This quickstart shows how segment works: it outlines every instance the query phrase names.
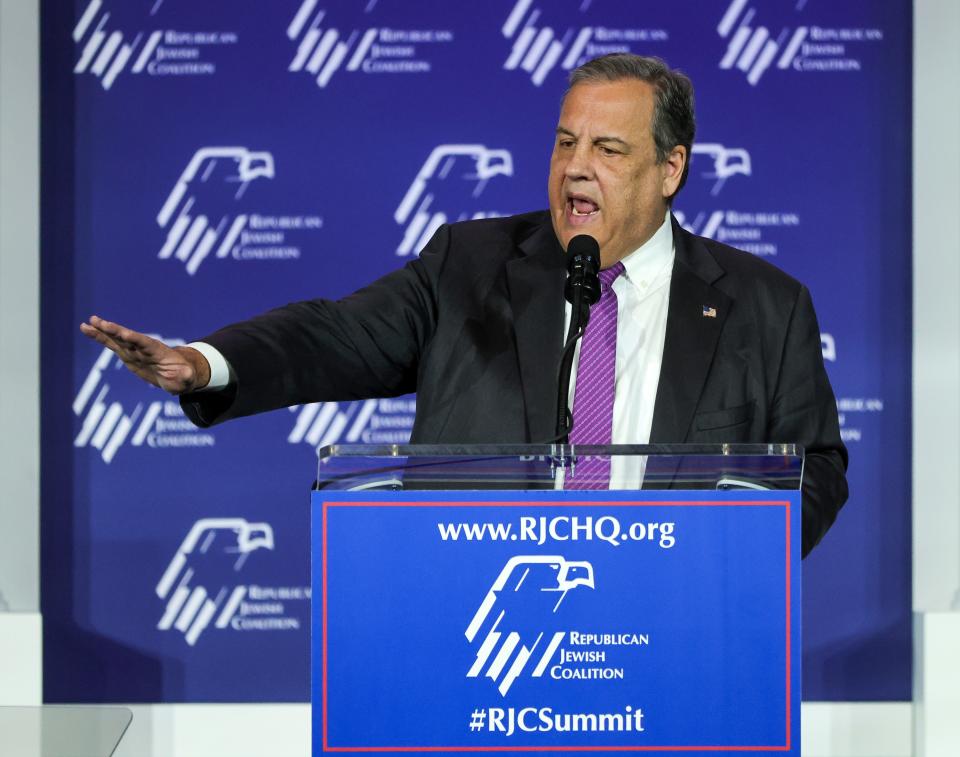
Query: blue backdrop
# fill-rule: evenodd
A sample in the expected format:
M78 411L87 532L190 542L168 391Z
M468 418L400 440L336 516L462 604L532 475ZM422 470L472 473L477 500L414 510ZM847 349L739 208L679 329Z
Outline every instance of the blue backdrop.
M849 502L825 541L804 564L804 696L812 700L910 699L910 210L911 4L892 0L867 3L818 0L679 0L669 4L620 0L493 0L480 4L393 0L43 0L42 11L43 608L47 702L292 701L309 698L308 499L316 444L334 441L395 442L408 438L414 399L300 406L203 432L187 423L176 403L132 378L76 329L93 312L175 341L187 340L285 301L345 294L409 259L440 222L543 208L552 135L568 68L587 58L616 49L661 56L690 75L697 90L698 132L689 182L675 207L686 227L764 257L809 284L820 317L824 351L851 457ZM177 593L194 575L216 576L217 594Z

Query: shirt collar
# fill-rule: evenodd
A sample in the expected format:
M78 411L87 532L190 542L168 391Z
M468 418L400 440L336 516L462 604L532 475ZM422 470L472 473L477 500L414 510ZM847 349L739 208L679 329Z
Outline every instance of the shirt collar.
M625 270L625 276L635 285L643 289L653 284L665 271L670 272L675 254L671 219L669 210L667 210L664 221L657 231L639 248L622 259Z

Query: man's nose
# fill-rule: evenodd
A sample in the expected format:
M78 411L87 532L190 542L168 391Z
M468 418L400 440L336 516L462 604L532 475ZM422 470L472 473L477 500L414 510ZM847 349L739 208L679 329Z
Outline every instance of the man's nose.
M565 175L567 179L574 180L591 180L594 176L594 171L591 147L588 143L581 142L575 148L566 166Z

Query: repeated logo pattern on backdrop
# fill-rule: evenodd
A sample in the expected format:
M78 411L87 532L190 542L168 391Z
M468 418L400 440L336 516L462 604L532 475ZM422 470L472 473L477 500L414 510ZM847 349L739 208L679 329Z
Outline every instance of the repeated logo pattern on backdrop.
M295 54L288 67L290 72L304 72L315 77L317 87L324 88L341 68L347 73L377 74L382 73L428 73L431 69L431 47L454 42L454 33L448 29L392 29L378 27L377 0L366 0L349 3L329 2L330 11L317 0L303 0L287 28L287 37L296 44ZM346 9L362 10L360 18L344 13Z
M84 380L73 400L72 407L74 415L80 422L80 428L74 439L74 447L94 449L104 463L110 464L123 445L153 448L212 447L215 443L215 436L194 426L185 416L176 401L159 394L132 376L108 348L103 348ZM183 344L183 340L154 335L172 346Z
M717 27L717 33L729 43L719 66L723 69L737 69L745 74L750 85L757 85L769 67L775 64L777 69L811 72L845 72L861 70L861 59L851 54L850 47L856 48L858 44L883 41L883 30L878 28L826 28L803 25L783 27L779 30L763 25L765 19L753 4L748 0L732 0ZM794 7L798 14L802 12L808 0L799 0Z
M615 28L582 24L591 17L588 13L592 5L600 5L593 0L572 0L541 2L534 0L517 0L502 26L502 35L511 42L510 52L503 65L504 69L524 71L535 86L541 86L554 70L569 71L587 59L614 52L639 52L633 48L667 40L669 36L665 29ZM550 23L569 23L572 18L582 22L576 25L552 27Z
M212 254L218 260L229 258L240 260L289 260L301 257L301 246L295 243L298 236L322 229L323 219L316 215L271 215L245 209L256 200L244 202L247 189L254 181L275 179L274 159L270 152L250 150L244 147L204 147L196 151L166 198L156 218L157 225L167 233L157 257L164 260L173 258L182 263L187 273L194 276L206 258Z
M403 256L418 253L442 224L465 220L505 215L499 211L476 209L482 201L482 196L487 184L498 176L513 176L513 159L507 149L491 149L479 144L462 145L446 144L435 147L417 174L394 213L395 223L406 226L396 254Z
M179 344L286 302L344 295L411 261L443 223L542 209L558 109L569 70L590 57L619 50L661 56L690 75L697 90L698 126L689 179L672 209L683 227L776 264L809 286L820 320L821 344L851 456L851 499L837 525L804 566L804 691L811 699L906 699L910 697L909 456L890 460L890 439L909 439L909 219L900 187L909 187L910 9L899 2L839 3L822 0L680 0L667 4L626 0L494 0L482 4L379 0L281 0L243 5L226 0L41 0L45 44L42 97L57 117L44 123L45 198L45 260L58 275L44 280L44 343L58 343L67 363L45 368L45 408L44 447L47 481L44 560L73 559L68 580L45 579L47 701L291 701L308 697L308 489L316 469L316 447L336 443L402 444L414 426L415 398L306 397L295 407L202 430L191 425L175 400L135 379L106 351L75 333L75 324L93 312ZM510 638L509 613L494 630L494 610L466 641L477 655L476 683L506 695L518 676L533 675L563 623L565 605L590 590L584 582L544 621L542 638ZM506 645L530 654L525 666L491 671ZM81 658L101 660L102 680L79 689ZM540 558L575 567L577 555L528 554L531 581ZM129 676L129 649L142 656L142 674ZM105 603L107 597L154 597L154 602ZM880 575L884 591L846 590L875 584ZM50 565L44 576L63 576L63 566ZM874 665L876 648L885 651L882 671Z
M227 628L238 611L248 590L245 585L230 585L234 582L215 575L224 563L231 565L233 573L239 572L251 553L259 549L274 549L273 530L267 523L249 523L242 519L227 519L203 519L194 524L157 584L156 593L159 598L167 601L163 615L157 625L160 630L175 629L183 633L187 644L195 645L200 635L216 615L215 628ZM206 576L202 563L205 559L213 564L210 577Z
M90 75L96 78L105 91L111 89L121 74L173 77L211 75L217 71L218 47L237 45L238 37L234 31L182 30L156 27L159 22L160 12L165 0L141 0L137 3L120 0L89 0L78 17L72 36L77 49L77 56L73 70L76 75Z

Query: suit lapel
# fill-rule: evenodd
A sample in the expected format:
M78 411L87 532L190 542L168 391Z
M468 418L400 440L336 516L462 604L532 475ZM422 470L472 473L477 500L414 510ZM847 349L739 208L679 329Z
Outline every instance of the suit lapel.
M699 239L682 229L673 219L673 230L676 253L670 289L667 324L662 365L655 404L650 443L680 443L687 439L695 410L707 376L725 320L733 303L731 298L711 285L725 273Z
M506 266L510 305L515 329L523 396L526 409L528 440L532 442L544 441L554 436L556 423L557 387L557 372L563 337L565 262L563 252L548 220L519 245L524 255L508 262Z

